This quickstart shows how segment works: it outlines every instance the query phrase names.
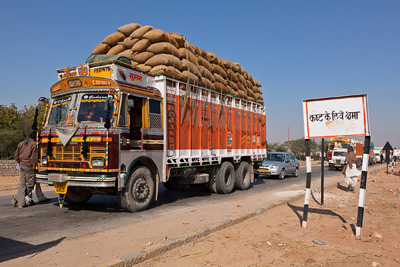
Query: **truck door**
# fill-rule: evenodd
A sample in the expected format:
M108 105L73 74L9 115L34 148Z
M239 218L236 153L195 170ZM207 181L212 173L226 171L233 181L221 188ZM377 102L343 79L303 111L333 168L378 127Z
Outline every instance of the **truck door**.
M129 95L128 100L129 117L130 127L130 148L133 149L142 149L142 141L143 113L143 99L138 97L130 96Z

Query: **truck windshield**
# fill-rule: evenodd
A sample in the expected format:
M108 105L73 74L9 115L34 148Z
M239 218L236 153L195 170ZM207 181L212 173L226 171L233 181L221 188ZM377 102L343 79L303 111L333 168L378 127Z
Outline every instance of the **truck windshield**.
M72 97L70 96L69 96L61 98L57 99L56 98L53 102L51 111L48 124L51 125L56 125L62 123L64 123L67 118L68 111L70 107Z
M106 102L107 100L108 94L102 94L99 93L95 94L83 94L80 105L78 114L77 121L81 123L84 122L105 122L107 114ZM113 110L113 106L110 112L111 117Z
M345 152L335 151L334 154L334 156L341 156L346 157L347 156L347 152Z
M350 147L350 144L348 143L342 143L342 146L340 146L344 149L346 149Z
M266 161L279 161L283 162L285 158L284 154L273 154L269 153L267 156Z

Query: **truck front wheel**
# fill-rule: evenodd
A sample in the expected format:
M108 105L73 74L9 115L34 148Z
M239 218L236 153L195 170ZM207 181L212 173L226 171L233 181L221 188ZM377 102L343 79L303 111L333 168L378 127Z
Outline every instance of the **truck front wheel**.
M151 173L148 168L144 167L139 167L133 171L128 181L127 187L123 191L124 197L120 198L124 202L122 206L126 207L130 212L136 212L141 211L147 209L153 199L155 190L155 185Z
M74 188L68 188L67 193L65 197L65 201L70 204L82 204L88 201L92 196L92 194L83 190L77 190Z
M235 172L232 163L228 162L223 162L220 168L217 173L216 178L216 188L218 193L222 194L226 194L231 193L234 187L235 181L234 182Z
M244 162L241 162L235 173L235 188L241 190L245 190L249 189L251 181L251 170L250 166L248 162L242 161Z

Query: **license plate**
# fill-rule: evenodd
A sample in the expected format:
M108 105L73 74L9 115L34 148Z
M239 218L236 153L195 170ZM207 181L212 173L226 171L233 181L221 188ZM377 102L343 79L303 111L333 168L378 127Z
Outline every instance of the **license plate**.
M54 182L55 192L58 194L65 194L67 193L67 189L69 184L68 182Z
M341 167L343 165L337 164L333 166L337 167Z
M259 169L259 172L266 173L269 171L265 169Z
M66 182L68 179L68 175L64 173L49 173L48 176L48 180L52 182Z

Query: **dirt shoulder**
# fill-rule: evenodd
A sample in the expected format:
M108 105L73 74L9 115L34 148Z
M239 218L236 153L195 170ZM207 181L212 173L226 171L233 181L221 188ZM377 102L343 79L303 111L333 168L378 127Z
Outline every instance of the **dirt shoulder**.
M307 229L301 229L301 220L303 213L303 199L292 201L243 222L217 232L191 243L139 264L139 266L170 266L173 262L173 266L382 266L400 266L400 200L400 166L395 169L395 175L386 175L386 168L370 172L368 177L364 216L361 241L355 238L355 230L359 193L359 187L354 194L343 189L343 182L338 186L328 188L325 194L325 204L322 208L316 201L320 199L319 192L313 191L315 199L310 202L310 206Z
M355 224L357 213L358 194L345 192L333 186L344 179L339 175L325 180L325 207L321 208L315 201L310 203L310 211L307 230L301 230L300 225L304 196L304 184L293 186L264 193L252 194L248 196L198 208L187 207L175 212L170 212L158 218L150 218L142 222L118 227L107 231L64 240L55 246L40 250L42 244L32 244L39 247L37 252L0 263L0 265L15 266L27 265L36 266L95 266L115 263L117 267L134 258L156 257L140 264L144 266L184 266L203 265L226 266L228 261L230 266L262 266L269 262L273 265L285 265L285 261L290 259L289 255L300 253L303 258L292 256L302 264L311 259L319 262L318 253L309 253L310 247L321 252L334 244L328 237L337 238L339 232L343 237L343 244L348 245L350 239L356 246L363 241L355 240L351 230L343 229L343 222L340 218L344 218L348 225ZM365 220L365 234L386 216L375 222L371 223L371 208L368 201L381 194L368 189ZM382 179L376 171L380 166L374 166L369 175L369 187L376 188L383 185L387 186L388 179ZM320 182L316 181L312 185L314 198L319 199L318 193ZM328 244L324 246L313 243L315 239L322 240ZM174 247L180 247L164 254L162 253ZM399 221L397 209L396 214L391 216ZM383 244L383 240L369 244ZM273 209L270 208L280 203L285 203ZM292 198L297 200L291 200L287 205L285 201ZM354 250L346 252L350 255L354 254ZM311 255L303 261L304 255ZM302 248L307 254L303 255ZM372 185L370 180L375 180ZM378 209L380 215L382 210Z

